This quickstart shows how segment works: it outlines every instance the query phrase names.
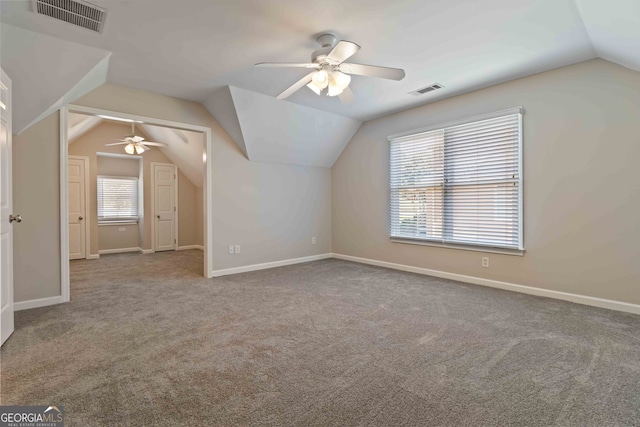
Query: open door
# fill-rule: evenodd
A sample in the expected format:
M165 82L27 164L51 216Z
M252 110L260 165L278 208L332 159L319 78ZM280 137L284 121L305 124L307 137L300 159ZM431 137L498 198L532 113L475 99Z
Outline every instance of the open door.
M13 332L14 328L13 289L13 223L21 221L20 215L14 216L12 210L12 140L11 117L11 81L2 69L0 72L0 208L0 336L2 345Z

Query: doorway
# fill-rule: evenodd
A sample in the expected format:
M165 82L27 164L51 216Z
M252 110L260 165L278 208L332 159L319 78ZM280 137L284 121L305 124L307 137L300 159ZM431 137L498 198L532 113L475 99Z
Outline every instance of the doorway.
M73 116L79 114L90 116L94 121L98 118L119 122L135 123L137 133L140 128L163 128L172 131L188 145L193 135L198 135L199 147L198 156L200 168L200 186L184 192L197 197L198 203L194 202L194 207L185 210L185 216L196 211L198 222L197 229L201 237L200 242L188 242L188 237L196 232L182 232L185 225L180 222L181 213L177 198L189 181L194 181L192 170L180 164L165 164L161 159L143 180L142 165L139 183L140 205L141 213L138 222L140 236L149 235L151 240L147 247L140 243L140 253L145 254L174 250L200 249L204 252L203 273L204 277L212 277L211 225L212 211L211 213L212 165L206 159L211 157L211 133L210 128L81 106L70 106L61 110L61 170L68 171L73 164L69 154L68 140L73 128L69 122L74 120ZM71 238L78 242L72 229L77 226L71 222L78 208L69 204L75 200L78 189L72 188L71 174L61 177L61 217L67 219L61 225L61 245L65 253L80 254ZM62 275L63 301L69 301L69 264L66 258L62 266ZM85 237L85 258L98 258L99 254L91 253L91 246ZM153 198L153 202L147 205L145 216L145 202L141 199L146 191ZM146 138L153 141L158 139L155 134L152 138ZM77 215L85 220L89 215ZM130 228L129 224L116 229ZM85 200L85 208L92 204ZM152 152L160 150L156 147L152 147ZM144 158L146 152L138 156ZM194 221L181 221L189 224ZM185 235L184 243L181 234ZM148 187L142 190L143 185ZM95 230L95 226L89 227Z

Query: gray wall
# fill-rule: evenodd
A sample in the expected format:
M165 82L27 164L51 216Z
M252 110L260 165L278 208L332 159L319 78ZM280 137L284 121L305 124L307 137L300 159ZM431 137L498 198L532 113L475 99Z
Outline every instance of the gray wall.
M15 302L60 295L60 237L59 192L59 114L56 112L31 127L20 135L13 135L13 204L14 212L23 216L23 222L14 226L14 298Z
M92 234L92 241L95 240L98 244L99 251L106 250L130 248L140 248L140 234L138 224L102 224L97 227L98 231L98 235L94 237Z
M640 73L600 60L592 60L408 110L365 123L356 134L332 169L332 216L333 252L343 254L537 287L638 304L640 300L640 158ZM486 253L395 243L391 243L388 236L388 135L413 129L500 110L518 106L525 107L524 124L524 241L526 252L524 257L490 254L490 268L481 268L481 258Z
M209 207L213 212L213 270L327 253L331 251L331 169L249 162L233 142L201 104L110 84L105 84L74 103L81 105L210 127L212 131L213 153L209 154L213 169L213 205ZM59 212L59 123L57 112L14 138L14 168L23 179L14 179L14 190L16 211L31 219L31 226L41 229L40 235L28 227L16 227L15 286L16 301L60 295ZM242 254L229 256L226 249L232 244L242 244ZM311 236L317 236L317 245L311 245Z

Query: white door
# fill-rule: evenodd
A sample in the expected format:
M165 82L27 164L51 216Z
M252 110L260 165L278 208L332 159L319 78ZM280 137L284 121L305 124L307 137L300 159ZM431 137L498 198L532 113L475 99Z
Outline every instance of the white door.
M21 221L20 217L14 218L12 210L12 143L11 120L11 82L4 71L0 70L0 205L0 332L0 344L4 343L14 330L13 289L13 223Z
M177 170L174 165L153 164L154 192L154 203L153 210L155 225L155 251L175 250L177 241L176 230L176 214L177 210L176 189L176 178Z
M87 172L85 169L85 160L81 158L75 158L70 156L68 163L68 192L69 208L68 212L69 226L69 260L86 258L86 208L85 185L85 175Z

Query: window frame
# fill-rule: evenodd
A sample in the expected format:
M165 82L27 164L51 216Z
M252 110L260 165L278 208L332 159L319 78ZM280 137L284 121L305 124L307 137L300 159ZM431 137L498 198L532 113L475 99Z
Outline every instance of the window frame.
M139 223L140 217L140 177L126 176L98 175L96 183L96 196L97 208L96 212L98 221L98 225L102 226L106 225L127 224L135 224ZM100 199L98 196L98 189L100 185L100 179L108 179L134 181L135 183L136 193L135 197L137 214L134 216L113 216L103 217L99 216L100 208Z
M517 107L509 109L438 124L390 135L388 139L389 143L389 178L388 207L389 211L388 226L389 237L391 242L465 250L523 256L525 252L524 243L524 204L523 141L524 126L523 121L524 107ZM517 158L518 176L518 183L519 187L517 204L518 208L518 248L511 248L481 244L448 242L444 241L445 230L444 225L446 221L445 212L445 199L443 194L443 208L442 225L443 240L437 240L414 237L394 236L392 232L392 222L391 213L392 207L391 166L391 143L406 138L414 137L421 134L468 124L518 114L518 154ZM442 154L447 155L445 150Z

